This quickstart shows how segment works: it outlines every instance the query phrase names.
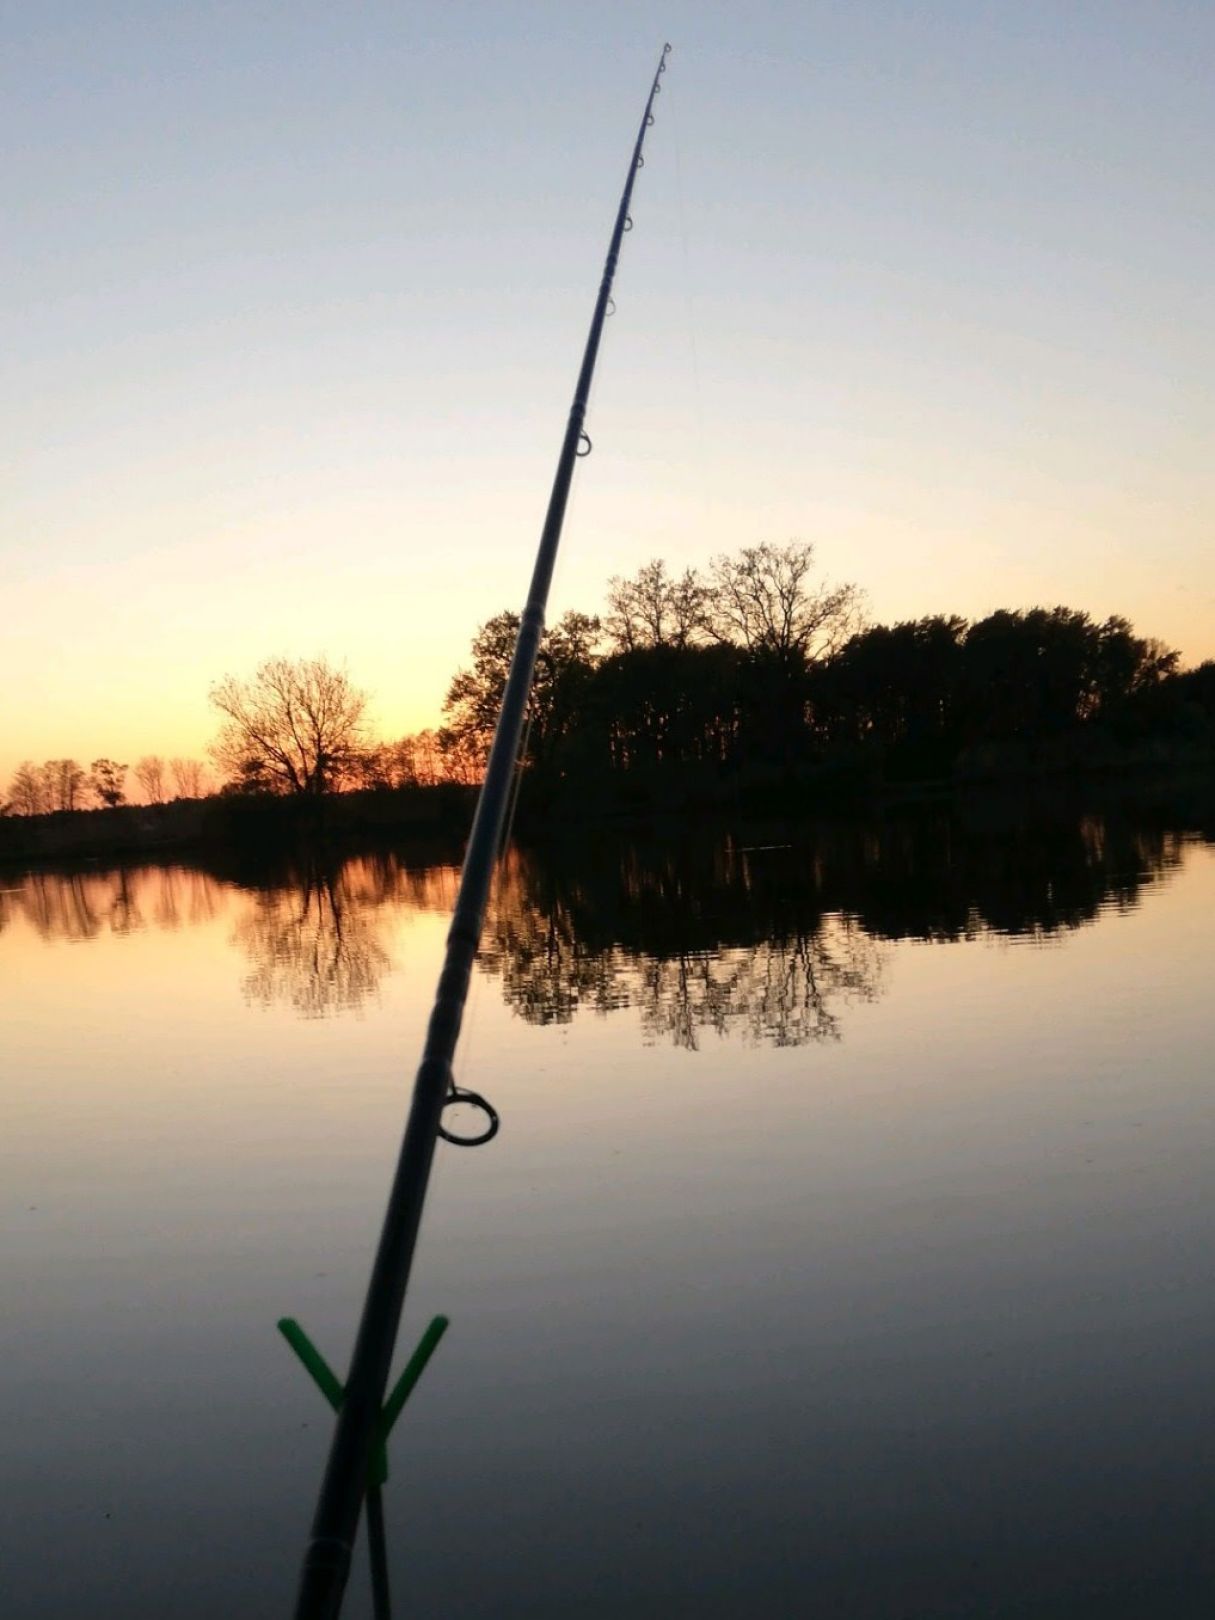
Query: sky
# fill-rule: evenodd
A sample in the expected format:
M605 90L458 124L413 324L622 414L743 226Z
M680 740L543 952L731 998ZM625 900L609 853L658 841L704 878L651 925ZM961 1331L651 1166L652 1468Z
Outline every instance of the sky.
M599 609L608 579L662 555L676 570L758 541L813 541L824 576L861 585L875 621L1043 603L1122 613L1196 662L1215 655L1215 321L1210 290L1215 269L1215 8L1206 0L850 0L846 3L482 4L0 3L1 246L0 251L0 785L23 758L202 754L216 729L208 688L273 656L327 656L370 693L374 728L389 737L432 723L479 622L522 601L629 149L663 38L674 45L637 189L588 425L595 451L579 468L550 609Z

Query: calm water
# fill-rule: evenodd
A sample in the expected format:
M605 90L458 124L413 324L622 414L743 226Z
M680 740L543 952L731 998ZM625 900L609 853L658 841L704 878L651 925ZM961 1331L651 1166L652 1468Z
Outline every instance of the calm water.
M491 922L459 1068L502 1112L501 1136L480 1150L441 1148L404 1333L411 1341L437 1310L454 1322L394 1437L387 1509L397 1613L414 1616L1205 1616L1215 1613L1215 991L1215 843L1197 815L930 815L877 827L775 827L511 855ZM273 1326L292 1313L343 1368L405 1107L456 873L400 854L276 872L154 868L0 877L1 1092L3 1173L3 1614L17 1617L287 1614L330 1424ZM362 1552L346 1612L370 1613Z

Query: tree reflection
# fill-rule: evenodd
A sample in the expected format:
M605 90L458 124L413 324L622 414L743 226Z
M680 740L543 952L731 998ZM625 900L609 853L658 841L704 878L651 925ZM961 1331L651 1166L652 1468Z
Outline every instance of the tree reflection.
M791 1047L841 1036L836 1005L852 1000L873 1000L880 992L885 953L848 919L826 918L816 931L766 940L751 948L643 961L636 975L642 1026L648 1038L669 1038L677 1046L697 1051L702 1031L724 1036L735 1029L754 1042Z
M176 866L122 868L101 872L32 872L0 892L0 929L20 916L43 940L87 941L104 934L126 935L144 930L150 917L157 927L173 929L185 922L193 926L213 916L219 903L220 883L203 871Z
M374 994L393 962L380 940L382 901L363 892L346 866L334 872L313 868L301 874L295 884L258 893L251 909L236 924L232 938L248 955L253 965L242 983L246 999L268 1006L280 1001L290 1005L303 1017L314 1018L359 1007Z
M989 933L1049 938L1088 924L1104 910L1132 908L1143 889L1181 861L1185 839L1176 831L1118 815L1022 812L991 804L909 814L883 821L839 821L769 827L748 839L686 831L680 842L592 840L513 853L502 872L480 959L500 980L507 1003L533 1024L568 1023L580 1012L635 1008L646 1036L695 1051L708 1034L790 1047L839 1037L841 1008L882 994L888 941L909 938L951 942Z
M725 886L721 847L708 850L707 870L668 857L647 862L644 851L631 845L606 864L583 859L573 876L547 858L514 852L504 869L487 927L480 961L502 980L505 1001L531 1023L569 1023L582 1007L601 1013L628 1007L637 1009L645 1037L697 1051L704 1036L738 1033L751 1040L785 1047L839 1037L838 1006L852 1000L874 998L880 990L885 952L851 919L814 910L805 915L748 904L754 885Z
M236 922L232 937L253 963L242 987L247 1000L265 1005L284 1002L309 1019L357 1009L374 997L394 961L381 940L385 927L396 910L449 913L454 902L458 873L451 865L417 867L390 852L327 863L319 858L279 870L269 882L263 874L250 910ZM241 870L246 883L252 875Z
M890 942L905 939L946 942L993 934L1055 939L1109 911L1125 911L1183 859L1187 836L1214 836L1211 821L1187 814L1185 824L1205 832L1180 833L1166 811L1054 811L974 801L881 819L769 824L742 835L708 827L661 838L602 836L512 851L502 865L478 960L500 983L506 1004L534 1025L567 1024L580 1015L632 1009L646 1038L693 1050L717 1036L787 1047L840 1038L843 1009L883 993ZM415 864L395 853L273 864L247 853L200 867L172 866L20 875L0 885L0 930L19 920L42 939L75 941L202 925L223 913L233 914L230 937L248 957L243 994L256 1005L282 1004L309 1018L358 1009L374 996L393 963L382 937L392 915L422 911L450 915L459 875L451 863Z
M450 912L459 873L450 865L412 866L391 853L334 862L273 863L247 858L218 862L215 871L180 866L121 868L103 871L19 873L0 887L0 931L20 920L44 941L86 942L106 934L127 935L150 926L168 931L201 926L224 912L240 907L230 938L249 956L252 966L241 984L248 1000L266 1005L282 1001L309 1018L358 1008L374 994L393 963L379 936L393 910Z
M868 932L881 938L964 939L988 933L1049 938L1091 923L1103 910L1129 910L1138 904L1143 889L1179 864L1185 840L1178 831L1126 819L1119 814L1035 814L984 802L957 813L904 818L884 828L874 847L858 863L847 843L833 854L832 863L847 904Z

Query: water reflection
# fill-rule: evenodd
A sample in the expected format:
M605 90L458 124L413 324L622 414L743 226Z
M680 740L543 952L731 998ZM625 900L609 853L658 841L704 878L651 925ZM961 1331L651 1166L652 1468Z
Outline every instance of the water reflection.
M877 847L857 846L856 838L833 850L826 902L851 909L869 932L880 937L960 940L984 934L1052 936L1086 925L1107 909L1128 910L1138 903L1142 889L1176 867L1182 859L1186 836L1178 831L1092 814L1056 819L1028 818L998 814L989 808L982 817L917 819L887 826Z
M508 860L487 929L471 1077L509 1110L509 1128L471 1164L443 1151L445 1191L428 1210L421 1310L442 1307L460 1324L458 1358L421 1391L385 1503L402 1611L490 1617L518 1590L536 1615L755 1614L1192 1614L1211 1612L1209 1471L1210 1347L1214 1335L1210 972L1215 862L1176 833L1114 812L1046 818L961 810L866 822L702 830L525 847ZM322 1417L272 1341L271 1321L296 1309L335 1356L347 1342L401 1111L402 1023L421 1020L456 879L452 865L389 854L291 866L249 862L0 876L0 976L10 990L1 1091L11 1223L2 1282L23 1323L8 1356L6 1499L18 1505L6 1613L284 1613L323 1457ZM462 1513L421 1525L418 1488L462 1506ZM351 1613L370 1607L363 1549ZM1014 935L1032 948L952 945ZM152 1413L159 1444L130 1450ZM886 998L861 1037L862 998ZM81 1384L81 1345L103 1344Z
M646 1036L695 1050L704 1034L740 1033L751 1040L785 1046L839 1037L841 1008L882 994L887 941L909 938L950 942L987 933L1051 938L1092 922L1102 910L1132 908L1143 889L1181 862L1184 835L1095 815L1021 821L990 812L970 819L950 811L883 822L752 829L750 835L570 845L513 854L503 874L482 953L483 964L501 979L505 1000L529 1023L568 1023L580 1012L636 1007Z
M253 906L238 919L231 938L250 958L251 968L242 985L247 1000L265 1005L288 1004L302 1017L320 1017L360 1008L375 995L383 978L395 965L382 937L396 910L448 911L453 903L458 873L452 867L412 867L393 854L339 860L314 858L297 862L254 891Z
M266 1005L288 1003L303 1017L316 1017L357 1008L374 994L383 976L392 968L392 959L378 937L381 918L373 907L355 900L343 873L317 872L306 873L296 887L259 893L252 909L237 922L232 938L249 957L253 966L242 983L246 999Z
M882 994L888 942L908 938L951 942L990 933L1047 940L1088 924L1106 909L1125 910L1183 859L1186 834L1120 813L1020 816L986 806L981 812L951 809L884 820L788 825L624 840L608 837L513 850L504 864L487 921L480 963L499 983L506 1003L530 1024L566 1024L581 1014L634 1009L647 1039L695 1050L705 1038L731 1035L784 1047L839 1037L844 1007ZM0 931L20 917L41 939L83 941L145 929L197 927L223 914L231 917L229 938L248 959L241 989L252 1004L289 1006L308 1019L357 1010L372 998L395 963L386 937L395 915L417 911L450 912L458 875L452 864L420 864L394 852L277 864L149 867L80 873L30 873L0 889Z
M883 950L852 919L789 903L774 909L748 903L754 896L717 881L730 864L727 850L706 850L707 869L698 863L632 847L597 860L583 854L575 872L564 868L561 859L514 852L502 873L481 954L482 966L500 978L507 1003L530 1023L569 1023L581 1008L601 1013L634 1006L646 1036L695 1051L705 1033L723 1036L735 1030L754 1040L785 1046L839 1036L837 1004L880 993Z
M224 885L206 871L179 866L64 873L37 872L25 875L0 888L0 932L20 918L43 940L87 941L106 933L126 935L152 925L169 930L210 921L224 904Z

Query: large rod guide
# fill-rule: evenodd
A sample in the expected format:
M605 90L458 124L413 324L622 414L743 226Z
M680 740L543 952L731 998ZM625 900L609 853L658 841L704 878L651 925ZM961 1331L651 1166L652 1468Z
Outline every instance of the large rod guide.
M629 210L636 175L643 163L643 146L671 46L666 44L653 79L614 224L490 754L467 847L441 971L397 1165L302 1568L295 1620L332 1620L340 1611L371 1467L382 1430L382 1407L442 1115L453 1088L452 1065L506 813L575 462L591 446L584 427L593 376L623 237L632 226Z

